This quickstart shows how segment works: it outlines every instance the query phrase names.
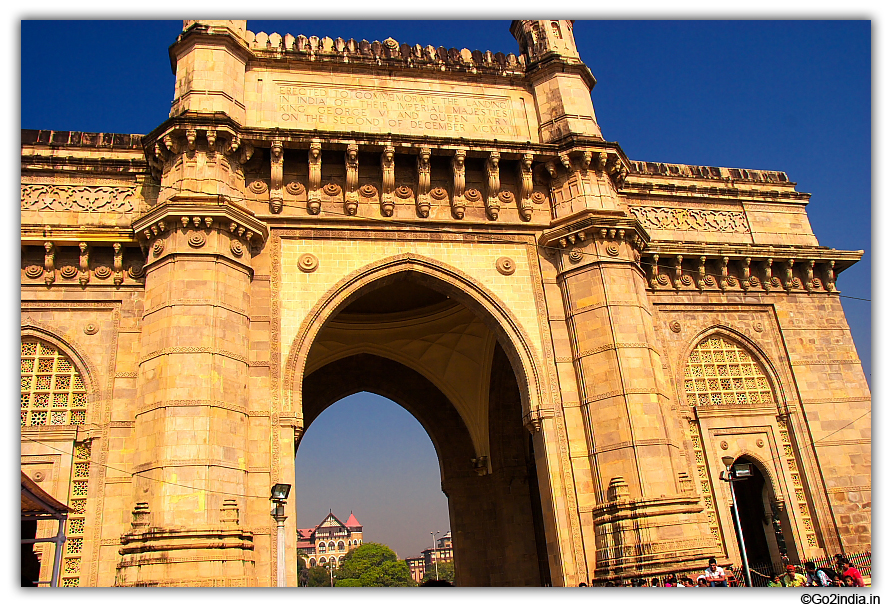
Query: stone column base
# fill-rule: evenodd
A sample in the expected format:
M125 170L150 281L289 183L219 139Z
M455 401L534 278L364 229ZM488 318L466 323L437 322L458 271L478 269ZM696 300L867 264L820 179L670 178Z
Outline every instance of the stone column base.
M117 567L115 586L256 586L253 533L240 529L217 527L182 530L165 529L153 527L141 532L135 532L123 535L121 539L122 547L118 550L122 557Z
M634 500L624 496L601 504L592 511L597 543L597 562L592 578L598 582L636 577L652 577L706 567L706 560L711 556L722 557L721 550L706 523L699 497L694 494L681 494L676 496Z

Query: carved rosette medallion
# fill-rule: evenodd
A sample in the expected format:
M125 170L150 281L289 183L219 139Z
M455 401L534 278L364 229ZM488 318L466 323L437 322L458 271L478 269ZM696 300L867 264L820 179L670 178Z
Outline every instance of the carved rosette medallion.
M763 439L757 439L756 444L757 447L760 448L764 447L765 443Z
M141 278L145 274L145 270L143 264L139 262L135 262L127 269L127 274L133 279Z
M465 191L465 196L466 200L470 202L479 202L482 200L482 196L480 192L476 189L470 189Z
M244 253L244 247L240 241L235 239L231 241L231 250L232 254L236 257L241 257Z
M404 185L396 188L394 193L397 197L403 199L409 199L413 197L413 190L409 187Z
M78 271L75 266L67 265L60 268L60 277L67 279L71 279L78 275Z
M376 197L377 193L377 189L374 185L370 184L365 184L359 188L359 194L365 198L372 198Z
M513 193L507 190L503 190L499 192L497 197L500 202L504 204L510 204L514 201L514 197Z
M294 196L298 196L304 193L305 191L304 185L298 182L292 182L288 183L285 187L285 191L289 194Z
M569 252L568 257L572 263L576 263L580 262L583 258L584 254L581 248L575 247Z
M268 191L268 186L264 181L260 180L254 180L249 184L248 189L253 193L258 195L263 194Z
M680 333L682 329L681 323L676 320L672 320L669 324L670 329L675 333Z
M306 253L300 256L298 260L298 266L301 271L307 273L313 273L318 267L319 263L318 259L314 254Z
M163 239L158 239L154 241L152 248L153 253L156 257L160 256L164 249L165 245Z
M338 195L341 191L340 186L334 183L327 183L322 189L324 194L328 195L333 197Z
M764 329L763 324L760 322L755 322L753 326L754 330L757 332L762 332Z
M435 200L439 201L446 200L448 196L448 192L444 188L440 187L434 187L430 192L430 197Z
M39 278L43 274L44 270L43 266L35 265L31 265L26 267L24 272L26 277L33 279Z
M94 274L97 278L102 279L106 279L110 277L112 272L108 266L99 266L94 269Z
M204 234L200 232L194 232L188 236L187 242L190 246L194 248L198 248L202 247L206 243L206 239Z
M546 201L546 197L542 192L536 191L531 196L531 201L536 204L542 204Z
M499 273L506 276L512 275L516 269L516 264L511 258L507 257L499 257L496 262L496 268Z
M99 327L94 323L89 323L85 325L83 330L85 334L90 335L94 335L99 331Z
M606 247L606 252L611 256L615 257L619 255L619 250L617 246L613 244L608 244Z
M724 440L720 442L720 445L721 449L726 450L728 450L729 446L729 443L726 441Z

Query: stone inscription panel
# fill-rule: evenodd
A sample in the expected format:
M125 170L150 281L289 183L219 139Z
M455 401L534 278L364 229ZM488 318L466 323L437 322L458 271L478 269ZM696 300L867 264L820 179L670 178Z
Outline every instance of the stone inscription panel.
M334 86L311 83L275 81L275 90L277 97L273 120L280 128L334 131L352 131L378 133L420 134L443 137L464 137L470 139L529 139L523 100L503 95L421 91L412 89L353 86Z

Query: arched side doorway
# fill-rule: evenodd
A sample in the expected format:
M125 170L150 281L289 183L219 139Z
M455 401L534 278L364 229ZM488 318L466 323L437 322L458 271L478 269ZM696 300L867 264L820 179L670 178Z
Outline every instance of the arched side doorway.
M791 440L792 429L786 411L778 404L784 401L781 383L769 362L756 345L744 336L727 328L711 327L697 337L684 362L681 384L688 404L692 407L693 416L689 421L692 450L710 525L720 547L733 562L740 562L728 484L716 480L724 466L721 459L731 455L739 463L753 464L754 477L732 483L738 503L748 560L755 564L771 562L780 563L782 551L794 562L799 561L804 551L817 544L803 485L803 478Z
M330 405L351 394L364 391L381 395L401 405L417 419L432 439L440 462L442 486L448 499L454 548L457 583L463 586L539 586L549 579L549 572L542 570L541 563L546 563L545 540L537 482L528 433L521 424L519 391L510 364L500 347L493 354L490 390L490 427L499 429L491 433L491 474L474 467L475 451L467 426L449 399L426 377L402 364L381 356L365 353L355 354L328 364L309 374L303 381L304 416L306 428Z
M789 530L789 522L783 507L783 501L777 499L773 494L771 484L765 476L758 462L749 456L741 456L736 459L733 465L750 464L752 476L734 481L732 485L735 492L746 553L750 564L757 565L780 561L780 554L787 554L787 541L785 537L785 529Z

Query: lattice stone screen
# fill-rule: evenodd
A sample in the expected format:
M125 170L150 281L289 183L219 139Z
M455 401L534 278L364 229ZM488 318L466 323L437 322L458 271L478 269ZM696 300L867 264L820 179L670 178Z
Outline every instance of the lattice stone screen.
M690 354L684 371L684 385L688 405L699 407L734 405L769 404L775 402L770 386L764 372L752 355L739 345L720 336L714 335L702 341Z
M21 343L21 426L30 426L84 424L86 417L86 393L83 380L70 359L53 346L45 342L31 338L24 338Z
M62 575L61 586L66 587L73 587L80 586L82 571L82 558L84 543L88 489L91 455L90 443L74 443L72 470L72 478L69 490L68 504L71 508L67 525L66 540L63 554Z

